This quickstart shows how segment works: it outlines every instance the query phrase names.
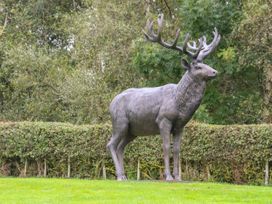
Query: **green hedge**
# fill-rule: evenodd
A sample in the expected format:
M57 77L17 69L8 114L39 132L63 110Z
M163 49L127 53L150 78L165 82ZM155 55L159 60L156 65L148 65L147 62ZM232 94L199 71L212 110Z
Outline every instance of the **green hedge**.
M105 167L108 178L114 178L114 168L110 157L106 150L106 145L111 133L111 125L107 124L76 126L71 124L60 123L28 122L11 122L7 123L0 123L0 173L3 175L21 176L25 174L29 176L43 175L45 164L46 162L46 175L50 177L66 177L69 163L72 177L89 178L101 178L103 166ZM229 125L227 126L192 123L186 127L182 142L181 153L182 175L183 179L198 180L210 180L226 182L247 183L263 183L265 162L272 158L272 125ZM139 137L128 146L125 153L126 170L129 178L135 178L138 160L140 162L141 176L144 179L158 179L162 178L163 172L163 166L161 140L160 136L151 136L149 137Z

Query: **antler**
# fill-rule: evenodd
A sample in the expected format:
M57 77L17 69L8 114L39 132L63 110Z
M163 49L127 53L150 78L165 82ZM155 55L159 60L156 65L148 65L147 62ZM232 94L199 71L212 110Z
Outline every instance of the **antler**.
M194 40L191 45L190 41L189 43L190 36L188 32L183 43L183 46L178 46L177 44L180 34L180 29L177 29L176 34L176 36L172 44L165 42L161 37L161 32L163 24L163 14L158 15L158 31L156 35L153 29L153 21L148 20L146 26L147 32L143 31L146 38L148 40L152 42L156 42L163 46L164 47L182 52L189 56L191 58L195 60L202 61L207 55L211 53L218 44L220 40L220 36L215 28L214 35L214 39L211 44L207 45L206 42L206 37L204 36L198 39L198 47L197 44Z
M209 54L213 52L219 43L221 38L221 37L216 28L215 27L213 33L214 37L211 43L207 45L206 41L206 37L204 35L203 37L204 41L203 44L203 48L200 52L196 59L196 60L201 61L203 61Z
M164 42L164 41L161 37L161 33L163 22L163 14L160 14L158 17L158 34L155 34L153 30L153 21L150 21L149 18L146 25L147 31L146 33L143 29L143 31L146 38L148 40L152 42L156 42L163 46L164 47L171 49L177 50L178 51L183 52L183 51L182 47L177 46L177 42L180 34L180 30L179 28L176 32L176 38L175 38L173 43L171 44Z

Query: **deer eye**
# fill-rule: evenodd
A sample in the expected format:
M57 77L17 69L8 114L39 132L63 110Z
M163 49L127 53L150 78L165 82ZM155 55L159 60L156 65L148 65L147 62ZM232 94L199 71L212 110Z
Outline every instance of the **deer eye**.
M198 66L194 67L199 70L203 68L199 66Z

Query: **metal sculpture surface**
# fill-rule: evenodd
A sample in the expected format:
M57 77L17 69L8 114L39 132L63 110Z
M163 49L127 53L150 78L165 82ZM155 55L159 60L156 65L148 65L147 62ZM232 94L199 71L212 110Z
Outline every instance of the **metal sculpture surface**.
M163 147L165 170L165 178L167 181L176 180L181 180L179 169L179 159L181 135L184 127L191 118L199 106L203 97L207 81L213 78L217 75L217 71L203 63L204 58L210 54L216 47L219 44L220 36L215 28L213 32L214 37L211 43L207 45L205 36L198 39L198 43L194 42L189 42L189 34L187 34L182 46L177 46L180 30L178 29L173 43L167 43L161 37L161 33L163 21L162 13L158 18L158 34L154 33L152 20L147 22L147 29L144 33L147 40L158 43L164 47L178 51L187 55L191 58L192 62L188 63L185 59L182 59L182 63L186 71L178 84L167 84L163 86L151 88L131 88L124 91L115 97L110 105L110 111L112 122L113 133L107 147L111 154L116 170L117 180L126 180L123 162L124 147L137 136L153 135L160 134L163 141ZM173 134L173 156L174 164L173 173L174 179L171 174L169 162L170 146L170 135Z

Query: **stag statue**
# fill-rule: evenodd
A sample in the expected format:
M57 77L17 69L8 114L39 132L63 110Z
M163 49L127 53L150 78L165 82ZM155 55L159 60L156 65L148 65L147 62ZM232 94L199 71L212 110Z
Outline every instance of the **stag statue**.
M220 39L220 35L215 27L213 33L214 37L211 43L207 44L205 36L199 38L197 43L194 41L189 41L189 34L187 34L181 47L177 45L180 33L180 29L177 30L175 40L171 43L165 42L161 37L161 33L163 22L163 13L158 16L158 30L156 35L153 29L153 22L148 19L144 34L147 40L158 43L166 48L175 50L186 55L192 59L190 64L184 59L181 60L183 66L186 70L178 84L167 84L163 86L150 88L131 88L124 91L115 97L110 105L110 112L112 120L112 126L113 130L112 135L107 147L111 154L116 170L117 180L126 180L123 162L124 149L126 145L138 136L146 136L160 134L163 141L163 149L165 169L165 179L168 181L176 180L177 181L181 180L179 168L179 159L181 135L184 127L191 118L199 106L203 97L207 81L213 78L217 75L217 71L209 66L203 63L204 58L208 56L216 47L219 43ZM170 135L173 134L173 158L174 162L173 173L174 179L171 174L169 162L170 146Z

